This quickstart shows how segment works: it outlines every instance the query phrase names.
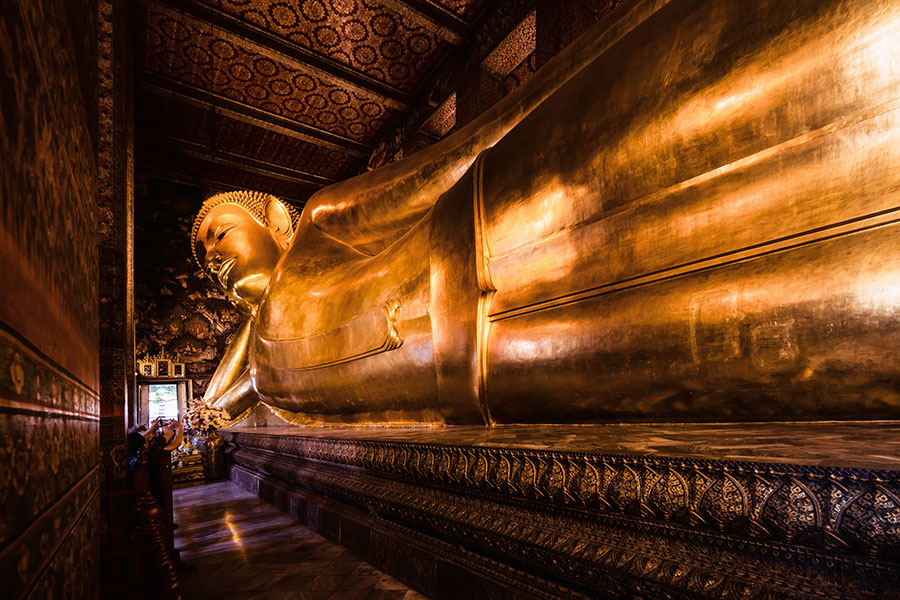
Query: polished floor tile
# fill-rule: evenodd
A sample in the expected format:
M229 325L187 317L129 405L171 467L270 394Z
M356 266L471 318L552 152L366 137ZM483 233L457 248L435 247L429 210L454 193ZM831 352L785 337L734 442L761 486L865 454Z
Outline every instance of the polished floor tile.
M296 522L289 516L230 482L220 482L176 490L174 496L176 531L175 543L183 561L198 569L183 581L184 597L193 600L222 599L321 600L427 600L425 597L346 550Z

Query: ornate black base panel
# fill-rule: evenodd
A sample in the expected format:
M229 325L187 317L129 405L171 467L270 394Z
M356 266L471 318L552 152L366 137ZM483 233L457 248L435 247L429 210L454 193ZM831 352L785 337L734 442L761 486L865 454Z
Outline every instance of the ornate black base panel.
M225 430L231 478L404 582L435 599L480 598L900 598L900 471L896 467L897 424L848 425L802 424L793 432L766 425L676 427L662 426L503 429L495 431L461 429L365 430L270 428ZM721 442L731 434L746 441L739 451L754 460L734 460ZM653 443L631 444L628 439L663 440L668 455L659 455ZM607 453L603 450L625 444L632 452ZM789 463L791 444L803 461Z

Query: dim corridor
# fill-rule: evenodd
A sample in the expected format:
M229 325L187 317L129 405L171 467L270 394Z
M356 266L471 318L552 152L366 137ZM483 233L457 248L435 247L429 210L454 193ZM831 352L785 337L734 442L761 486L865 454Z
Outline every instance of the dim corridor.
M238 599L295 600L427 600L425 597L346 550L296 522L289 516L230 482L219 482L174 491L175 522L180 526L176 530L175 544L185 562L197 568L196 572L185 576L183 583L184 597L194 600L233 598Z

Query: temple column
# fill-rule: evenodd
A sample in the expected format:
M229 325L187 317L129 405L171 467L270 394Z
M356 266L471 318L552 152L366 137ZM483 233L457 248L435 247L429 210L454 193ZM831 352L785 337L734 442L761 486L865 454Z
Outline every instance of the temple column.
M99 263L99 371L101 420L100 435L103 505L101 516L103 535L101 552L105 556L127 547L126 519L128 507L124 496L117 496L114 491L125 488L127 469L126 423L133 401L134 377L133 276L133 86L132 12L128 0L100 0L98 45L99 65L98 97L99 105L98 141L97 244ZM104 573L117 572L115 565L104 564Z
M506 95L506 91L501 80L479 67L461 82L456 93L456 128L462 127L473 120Z
M537 2L536 19L535 69L540 68L570 43L619 4L622 0L557 0L552 2L544 1Z

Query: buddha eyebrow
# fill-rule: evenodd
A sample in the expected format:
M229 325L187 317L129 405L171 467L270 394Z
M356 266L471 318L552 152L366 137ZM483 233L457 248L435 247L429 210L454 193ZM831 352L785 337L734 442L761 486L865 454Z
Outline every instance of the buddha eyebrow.
M215 231L213 235L214 238L217 239L221 233L225 230L232 228L236 226L234 223L229 222L225 222L218 226ZM206 237L209 239L209 229Z

